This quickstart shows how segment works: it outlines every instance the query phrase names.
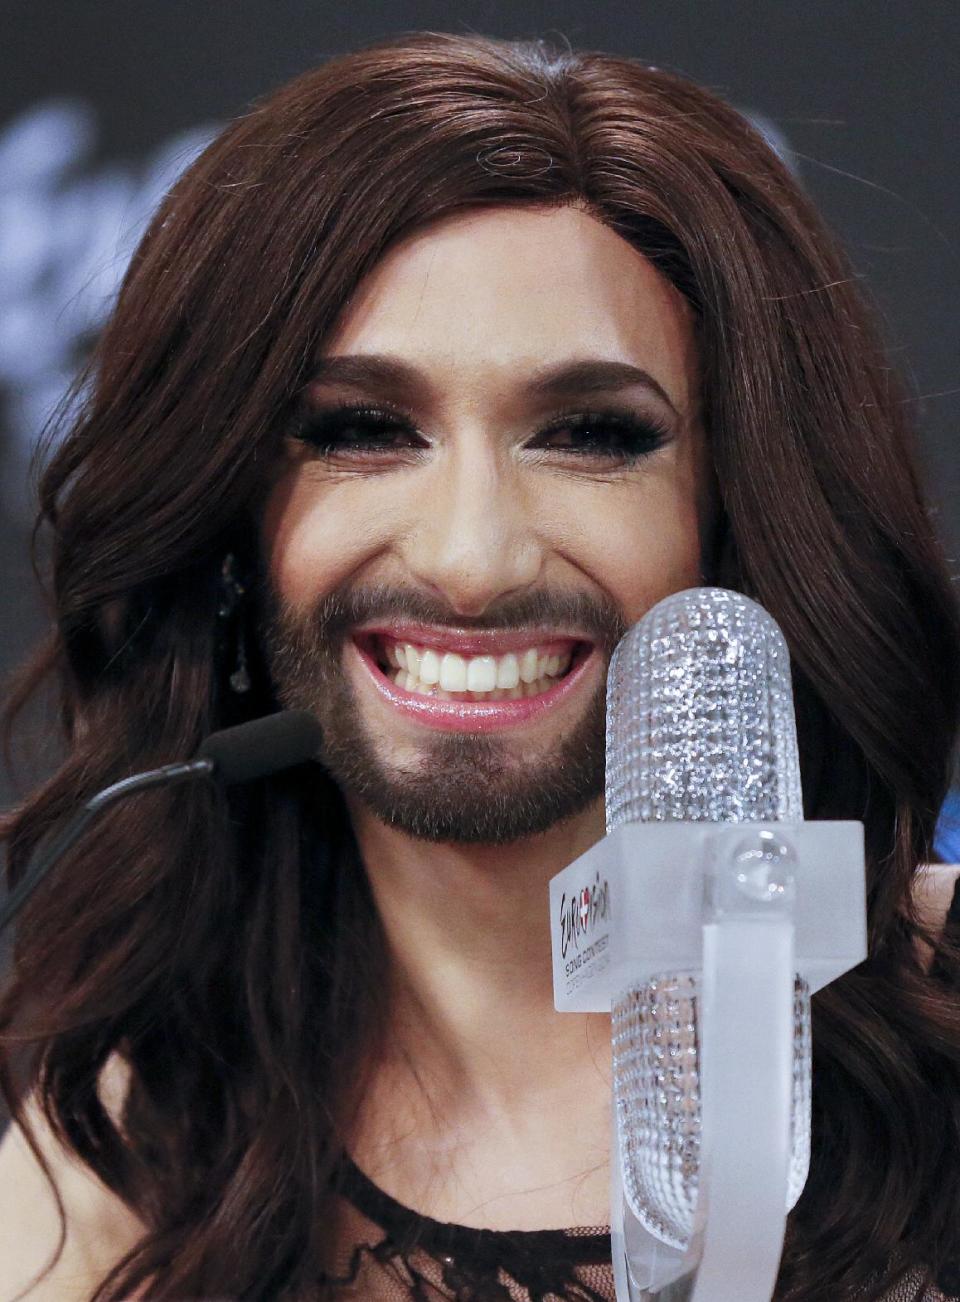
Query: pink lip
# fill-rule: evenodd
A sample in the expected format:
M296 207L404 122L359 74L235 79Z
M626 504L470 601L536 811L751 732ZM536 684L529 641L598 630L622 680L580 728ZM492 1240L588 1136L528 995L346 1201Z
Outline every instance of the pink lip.
M386 638L399 642L467 655L502 655L536 646L542 654L561 654L587 639L576 635L561 635L545 632L540 636L533 630L498 633L487 630L432 629L424 624L388 622L355 630L355 638L364 642L373 637Z
M383 673L363 643L355 640L353 644L370 675L373 684L382 697L401 713L427 727L448 731L488 732L525 723L540 716L566 699L577 687L594 658L595 647L583 645L566 676L558 681L557 685L534 697L484 702L445 700L407 691L397 685Z

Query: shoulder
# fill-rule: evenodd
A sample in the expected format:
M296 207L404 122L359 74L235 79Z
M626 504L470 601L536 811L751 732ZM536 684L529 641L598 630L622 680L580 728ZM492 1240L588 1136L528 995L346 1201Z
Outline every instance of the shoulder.
M26 1104L26 1117L39 1147L49 1167L63 1203L66 1233L63 1251L55 1268L33 1288L23 1294L24 1302L85 1302L108 1271L141 1237L145 1228L130 1210L77 1159L59 1144L32 1098ZM0 1297L14 1297L28 1286L53 1258L59 1239L60 1218L51 1188L20 1127L11 1123L0 1142ZM100 1093L107 1111L116 1120L126 1091L127 1070L116 1054L108 1062L101 1076Z

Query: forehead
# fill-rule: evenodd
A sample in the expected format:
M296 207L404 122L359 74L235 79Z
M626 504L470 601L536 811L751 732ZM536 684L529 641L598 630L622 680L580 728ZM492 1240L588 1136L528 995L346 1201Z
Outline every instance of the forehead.
M688 410L697 384L692 312L680 293L628 242L592 216L571 207L550 210L502 207L470 210L446 216L394 246L357 287L325 342L324 353L393 353L426 370L442 385L455 384L461 392L473 385L509 384L525 371L586 354L645 367L664 385L680 410Z

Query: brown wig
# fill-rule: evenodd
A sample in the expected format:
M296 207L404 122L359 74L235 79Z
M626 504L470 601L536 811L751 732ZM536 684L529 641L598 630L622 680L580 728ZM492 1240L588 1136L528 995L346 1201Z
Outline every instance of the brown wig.
M257 511L290 411L331 326L358 282L396 241L441 215L475 205L580 206L637 248L691 303L698 328L705 422L722 514L711 580L755 596L781 624L793 657L807 817L862 819L868 854L869 959L814 996L813 1147L809 1181L789 1221L776 1297L786 1302L878 1296L897 1267L935 1270L960 1252L960 953L946 946L937 975L924 972L913 941L926 938L910 894L947 788L960 707L960 633L955 602L915 473L909 399L891 370L872 309L843 254L786 167L742 115L688 80L629 59L474 37L416 32L331 60L265 98L231 124L174 185L137 250L84 382L81 407L41 479L41 534L50 540L55 631L26 673L18 701L45 682L56 684L67 755L60 769L4 822L12 887L41 839L86 796L121 775L190 754L209 730L277 707L253 645L253 691L232 698L216 638L217 574L229 549L254 565ZM0 1003L0 1085L16 1120L33 1089L54 1132L145 1222L149 1232L98 1288L95 1302L118 1302L151 1278L157 1297L313 1298L329 1256L331 1190L359 1056L375 1020L379 931L339 790L313 765L219 796L205 788L140 794L104 815L37 891L18 920L14 965ZM114 1050L134 1069L121 1133L98 1101L96 1076Z

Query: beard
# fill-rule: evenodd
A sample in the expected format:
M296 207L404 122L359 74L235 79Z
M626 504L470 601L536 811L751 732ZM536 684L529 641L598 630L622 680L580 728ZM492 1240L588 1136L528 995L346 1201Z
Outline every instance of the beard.
M420 593L381 585L364 589L333 590L307 612L292 610L268 587L261 596L260 639L275 695L285 708L310 710L322 727L323 741L319 758L342 793L360 800L377 818L415 838L431 842L505 844L541 833L578 813L603 794L605 769L605 680L601 680L578 720L533 760L525 760L517 747L492 734L422 730L421 757L411 769L389 763L378 740L364 721L359 701L342 664L345 644L353 627L381 618L407 618L442 627L515 629L529 627L575 628L593 640L607 658L628 627L614 607L585 594L539 593L489 607L483 619L458 617Z

